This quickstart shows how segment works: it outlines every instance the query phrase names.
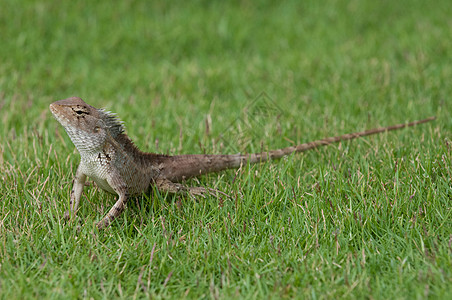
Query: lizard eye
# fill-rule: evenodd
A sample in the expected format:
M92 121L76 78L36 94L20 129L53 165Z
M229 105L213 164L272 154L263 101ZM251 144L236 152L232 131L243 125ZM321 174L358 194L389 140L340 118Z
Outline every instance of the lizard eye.
M100 131L100 127L98 126L97 125L94 129L94 132L98 133Z
M88 113L87 109L84 107L77 106L72 108L73 112L74 112L79 116L87 115Z

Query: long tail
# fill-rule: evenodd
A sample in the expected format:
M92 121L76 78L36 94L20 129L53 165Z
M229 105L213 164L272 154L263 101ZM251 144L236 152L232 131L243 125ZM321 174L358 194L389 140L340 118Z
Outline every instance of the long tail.
M172 181L180 181L192 177L233 168L237 168L244 164L249 163L253 164L267 161L277 159L295 152L301 152L339 142L353 139L370 135L409 127L425 123L436 119L436 117L431 117L426 119L403 124L371 129L365 131L346 134L339 136L327 138L294 146L266 152L252 154L218 155L204 155L200 154L171 156L166 157L161 170L161 176Z

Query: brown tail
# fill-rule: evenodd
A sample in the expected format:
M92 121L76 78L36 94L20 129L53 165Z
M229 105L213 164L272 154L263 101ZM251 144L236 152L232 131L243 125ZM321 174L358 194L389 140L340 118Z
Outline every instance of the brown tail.
M353 139L370 135L409 127L425 123L436 119L436 117L431 117L426 119L418 121L386 127L372 129L360 132L345 134L340 136L332 137L281 149L261 153L242 155L243 154L229 155L185 155L171 156L167 157L163 165L165 166L161 171L162 176L172 181L179 181L188 178L201 175L208 173L221 171L227 169L240 167L242 164L251 163L251 164L263 162L270 160L277 159L295 152L303 152L315 148L328 145L339 142Z

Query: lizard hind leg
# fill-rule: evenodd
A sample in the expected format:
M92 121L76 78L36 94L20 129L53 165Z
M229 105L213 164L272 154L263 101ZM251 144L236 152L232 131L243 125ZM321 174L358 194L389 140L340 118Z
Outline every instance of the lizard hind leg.
M159 192L182 195L186 195L190 196L194 198L197 196L204 198L208 195L216 197L220 194L228 197L228 195L218 190L209 188L199 187L187 187L181 184L173 182L167 179L160 178L155 180L155 186Z

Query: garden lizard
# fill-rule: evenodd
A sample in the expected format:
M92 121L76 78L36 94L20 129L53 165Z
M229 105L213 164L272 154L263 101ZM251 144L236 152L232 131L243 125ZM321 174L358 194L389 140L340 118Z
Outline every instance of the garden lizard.
M253 154L215 155L194 154L173 156L151 153L147 153L140 151L126 134L122 122L112 113L90 106L77 96L51 103L50 110L59 123L63 126L72 141L81 155L81 161L77 169L70 196L70 210L64 215L68 218L75 215L79 206L82 193L87 177L91 178L102 189L113 194L117 194L119 198L103 219L97 224L98 228L104 228L111 224L112 220L122 213L129 197L148 192L151 188L155 188L164 193L181 193L193 196L202 196L206 194L214 194L215 190L199 187L187 187L179 183L185 179L196 176L232 168L238 168L243 164L252 164L280 158L295 152L300 152L338 142L424 123L435 119L435 117L409 123L374 129L337 136L276 150Z

